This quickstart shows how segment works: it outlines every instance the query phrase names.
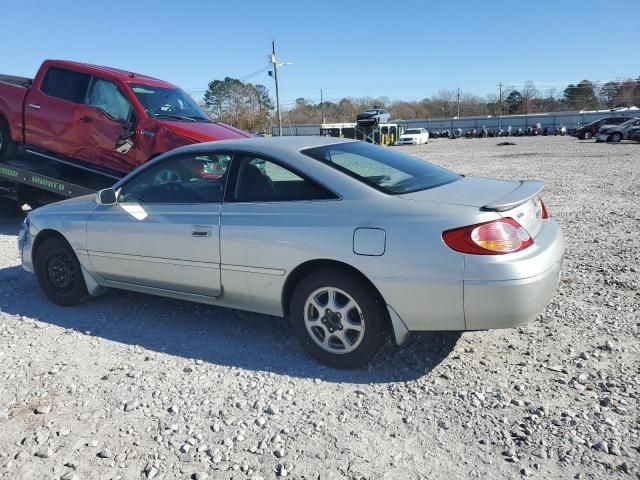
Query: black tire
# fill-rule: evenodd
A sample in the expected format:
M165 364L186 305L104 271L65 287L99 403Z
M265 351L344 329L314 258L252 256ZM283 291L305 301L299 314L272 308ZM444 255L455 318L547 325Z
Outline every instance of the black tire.
M372 290L372 287L356 275L344 271L323 269L312 272L302 279L292 295L290 314L292 325L303 347L308 353L321 362L329 366L340 369L349 369L361 367L369 362L376 354L383 344L385 333L385 325L389 324L388 313L384 302L377 292ZM353 298L362 312L362 322L364 329L359 345L353 350L347 353L330 353L315 342L305 323L305 306L309 297L317 290L325 287L334 288L344 291Z
M34 266L39 285L49 300L56 304L63 306L72 306L82 304L89 296L79 262L75 254L67 242L62 237L50 237L42 242L35 253Z
M590 140L592 137L593 136L590 131L585 131L582 135L582 139L585 140Z
M10 131L8 124L4 118L0 116L0 160L8 159L14 155L17 147L17 144L13 140L11 136Z
M617 143L621 142L622 138L622 134L619 132L617 132L608 137L608 141L612 142L613 143Z

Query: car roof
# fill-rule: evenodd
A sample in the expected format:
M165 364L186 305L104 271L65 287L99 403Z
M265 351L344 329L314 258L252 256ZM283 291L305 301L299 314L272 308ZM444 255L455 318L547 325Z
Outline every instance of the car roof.
M140 170L146 170L163 161L170 156L196 154L206 154L212 152L236 151L245 152L274 157L289 163L299 161L317 163L312 159L300 154L300 151L305 149L330 145L353 143L360 143L359 140L314 136L285 136L281 137L255 137L198 143L177 148L169 151L151 160L121 179L113 187L118 188L133 176L138 175ZM291 159L298 159L297 161Z
M102 73L107 75L112 78L116 78L128 83L139 83L151 86L174 89L176 86L168 82L149 76L111 67L102 66L73 61L63 60L47 60L48 65L62 68L69 67L85 73L94 74L98 74Z
M275 155L280 154L295 154L305 149L337 144L358 142L358 140L348 139L344 139L333 137L307 136L284 136L280 137L256 137L233 139L198 143L178 148L167 153L178 153L183 154L207 152L214 150L236 150ZM149 162L152 163L157 159L164 158L166 153Z

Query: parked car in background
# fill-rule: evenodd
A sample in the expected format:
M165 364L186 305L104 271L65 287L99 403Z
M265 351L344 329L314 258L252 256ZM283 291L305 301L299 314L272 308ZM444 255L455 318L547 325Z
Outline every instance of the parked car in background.
M618 125L604 125L600 127L596 135L597 141L605 142L611 142L616 143L628 138L629 131L634 127L640 126L640 117L638 118L633 118Z
M317 137L254 138L205 143L180 148L154 159L106 190L35 209L26 218L17 240L24 270L35 273L42 291L52 302L63 305L76 305L110 287L288 317L304 348L321 361L335 367L354 368L367 363L391 334L400 345L411 331L440 330L478 330L515 327L534 319L546 306L555 292L566 246L558 223L550 217L540 198L543 182L501 180L459 175L424 160L364 142ZM154 181L162 172L179 170L192 173L160 183ZM204 177L198 173L209 167L216 174Z
M363 112L357 115L357 122L358 126L362 126L366 127L375 126L382 124L388 123L390 118L390 113L386 110L377 108L373 108L373 109Z
M212 121L197 103L181 89L167 82L135 73L112 68L67 61L47 60L41 66L34 79L0 76L0 159L10 157L19 145L41 156L49 156L83 162L100 169L126 174L155 156L177 147L207 141L249 137L249 134L224 124Z
M406 130L400 137L397 142L400 145L412 144L417 145L424 144L428 143L429 137L429 133L426 129L422 128L412 128Z
M621 116L609 117L605 117L597 120L586 125L580 126L573 130L572 135L584 140L588 140L594 137L598 131L599 128L604 125L617 125L622 123L632 118L630 115L619 115Z
M629 140L632 140L640 142L640 127L634 127L629 131L628 136Z

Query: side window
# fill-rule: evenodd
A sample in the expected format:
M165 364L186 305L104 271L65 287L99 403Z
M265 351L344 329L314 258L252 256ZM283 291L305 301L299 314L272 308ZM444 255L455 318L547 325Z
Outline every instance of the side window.
M172 203L218 203L222 202L227 173L231 160L231 156L227 154L204 154L202 155L191 155L169 158L142 172L122 187L119 198L120 203Z
M56 67L50 67L46 73L41 86L41 91L46 95L77 103L82 103L86 93L91 76L83 73Z
M237 156L235 187L229 200L240 202L264 202L321 200L337 198L336 195L313 182L272 161L252 156Z
M87 94L85 104L96 108L102 111L107 116L113 120L121 122L126 122L129 116L132 107L127 98L123 95L118 87L115 83L95 77L94 76Z

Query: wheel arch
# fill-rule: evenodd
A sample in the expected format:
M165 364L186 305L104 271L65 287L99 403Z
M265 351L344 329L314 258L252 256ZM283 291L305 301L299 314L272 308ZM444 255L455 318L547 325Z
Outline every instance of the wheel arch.
M35 269L35 262L37 253L42 244L47 240L53 238L59 238L66 244L76 257L80 265L85 284L89 294L93 296L97 296L102 294L107 290L98 281L93 274L88 271L82 263L70 243L64 235L58 231L50 228L47 228L40 231L36 236L33 241L31 249L31 261Z
M69 247L73 252L73 250L70 244L63 234L56 230L47 228L42 230L38 233L33 241L32 249L31 253L32 261L36 261L35 260L38 250L44 241L54 237L62 239Z
M324 269L335 269L347 272L356 276L365 282L379 298L384 303L384 299L379 291L366 275L356 268L351 265L340 261L327 259L313 259L305 262L299 265L290 272L286 279L282 292L282 305L283 311L287 316L290 312L290 305L294 290L301 280L307 275L314 271Z
M396 344L400 345L404 343L408 337L409 332L403 322L392 307L387 304L383 296L379 290L367 276L359 270L351 265L340 261L328 259L315 259L304 262L293 269L286 279L282 291L282 309L285 316L290 315L290 308L292 297L296 287L304 277L314 271L325 269L329 269L338 270L352 274L364 282L378 298L384 307L386 313L384 326L385 334L392 334L395 338Z

